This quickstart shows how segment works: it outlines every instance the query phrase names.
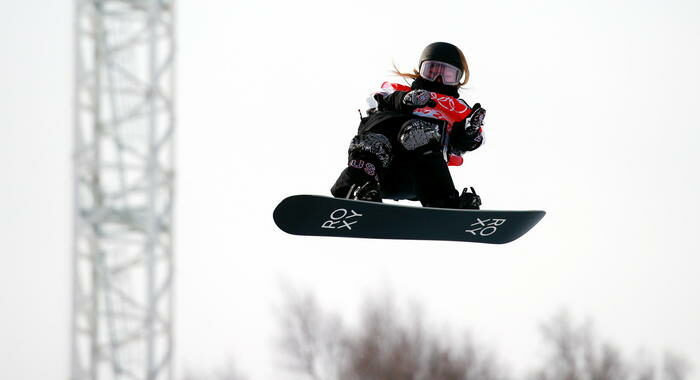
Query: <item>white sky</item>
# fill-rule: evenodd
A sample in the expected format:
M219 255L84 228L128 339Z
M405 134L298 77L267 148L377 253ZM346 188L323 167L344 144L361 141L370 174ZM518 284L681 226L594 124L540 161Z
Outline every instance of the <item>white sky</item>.
M288 2L178 1L178 61L177 346L180 367L211 368L231 359L253 379L275 379L274 314L283 280L315 292L327 306L351 316L361 298L390 287L400 299L420 300L431 320L470 330L520 370L536 355L538 323L564 307L580 318L591 317L602 335L628 349L675 350L700 367L700 287L697 232L700 212L697 144L700 140L700 3L692 1L514 1ZM473 80L462 96L487 108L487 145L465 157L465 165L452 171L458 186L474 185L489 209L545 209L548 216L524 238L504 246L433 242L384 241L294 237L275 229L271 215L277 201L296 193L326 194L345 163L347 146L358 124L357 110L371 91L388 78L392 62L411 70L424 45L440 39L461 46L469 61ZM27 0L0 3L0 164L0 379L66 378L68 371L71 195L72 1Z

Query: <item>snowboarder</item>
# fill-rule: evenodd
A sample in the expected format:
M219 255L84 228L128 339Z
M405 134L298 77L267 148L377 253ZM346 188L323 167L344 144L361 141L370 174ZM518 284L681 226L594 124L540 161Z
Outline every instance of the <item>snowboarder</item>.
M481 200L474 190L465 188L461 195L456 189L447 166L457 166L462 163L461 154L475 150L483 144L483 134L482 127L485 111L478 102L471 107L459 97L459 88L465 85L469 78L468 66L464 55L458 47L445 42L436 42L427 46L422 52L417 70L412 73L394 72L399 76L413 80L410 86L386 82L369 100L370 108L361 120L357 135L352 139L348 152L348 165L342 172L330 191L334 197L380 202L384 199L398 199L419 200L424 207L479 209Z

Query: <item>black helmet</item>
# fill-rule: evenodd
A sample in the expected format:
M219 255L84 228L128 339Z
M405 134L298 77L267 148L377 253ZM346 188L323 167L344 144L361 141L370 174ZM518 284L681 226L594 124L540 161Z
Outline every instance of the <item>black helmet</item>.
M426 60L434 60L450 64L460 69L463 74L466 70L463 59L464 56L459 48L449 43L443 42L434 42L425 47L420 57L419 66Z

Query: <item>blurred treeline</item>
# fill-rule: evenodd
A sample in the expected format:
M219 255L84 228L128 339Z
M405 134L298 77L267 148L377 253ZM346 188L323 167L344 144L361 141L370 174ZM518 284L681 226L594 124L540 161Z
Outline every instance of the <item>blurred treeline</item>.
M413 305L408 312L401 310L390 295L368 299L361 311L359 322L351 329L338 314L323 310L311 294L287 292L285 302L279 313L279 330L278 349L290 378L316 380L682 380L687 379L691 369L687 361L674 353L667 352L660 358L640 353L630 356L612 343L600 339L589 322L576 323L566 312L561 312L539 327L542 338L541 356L525 374L513 375L506 364L490 349L476 342L472 334L464 333L455 335L427 324L421 307ZM188 373L183 380L246 380L247 377L230 365L207 376Z

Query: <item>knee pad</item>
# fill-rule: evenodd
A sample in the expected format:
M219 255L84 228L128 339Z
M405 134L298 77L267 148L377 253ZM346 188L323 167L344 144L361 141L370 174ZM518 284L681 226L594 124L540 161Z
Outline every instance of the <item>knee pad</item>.
M373 161L378 165L385 168L389 166L391 155L391 144L388 138L382 134L374 133L366 133L355 136L352 140L348 152L350 159L350 161L362 159L366 161Z
M442 130L441 125L422 119L411 119L403 124L399 132L399 141L406 150L411 151L422 151L439 150L442 137Z

